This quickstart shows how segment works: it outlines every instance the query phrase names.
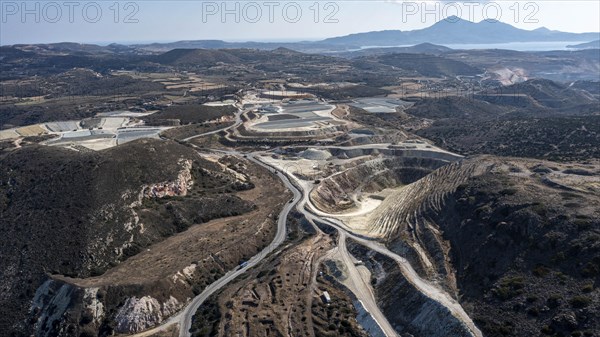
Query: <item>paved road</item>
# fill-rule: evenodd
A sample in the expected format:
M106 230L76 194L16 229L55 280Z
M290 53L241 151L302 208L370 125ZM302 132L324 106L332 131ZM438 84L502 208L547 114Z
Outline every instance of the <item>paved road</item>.
M336 252L346 266L348 271L348 277L354 286L350 289L360 301L365 309L379 326L383 332L388 337L394 337L398 336L396 332L378 306L377 306L375 297L371 287L364 280L361 276L354 263L352 257L348 252L346 246L346 240L347 232L335 226L339 233L338 246ZM310 184L304 184L292 175L284 180L289 189L293 191L296 201L296 195L302 196L298 203L297 210L303 214L307 220L323 222L327 222L306 210L306 206L309 201ZM267 164L262 165L276 171L278 175L285 175L279 169ZM251 158L255 161L257 159ZM294 183L291 183L292 179Z
M202 303L209 297L234 279L259 263L270 253L274 251L280 244L284 242L286 235L286 223L287 217L291 209L293 209L302 197L301 192L294 188L287 177L279 171L277 175L291 192L292 191L294 196L291 202L286 203L278 217L277 226L277 232L272 242L259 253L251 258L243 268L238 267L234 270L230 271L206 288L202 293L197 296L181 311L164 322L159 326L155 328L133 335L139 337L149 336L158 332L164 331L174 324L179 324L179 337L190 337L189 329L191 328L192 318ZM274 170L256 159L251 155L247 155L247 159L251 160L259 165L268 169L273 172ZM229 154L242 154L232 151L228 151Z
M275 237L271 243L258 254L252 257L243 268L239 268L229 272L206 288L201 294L194 298L180 314L179 322L180 330L179 337L185 337L190 336L189 330L191 326L192 317L203 302L210 296L218 290L243 273L256 265L261 261L284 241L286 236L286 223L287 217L291 209L296 206L297 202L301 199L301 193L293 187L288 178L280 172L277 172L277 175L288 188L293 192L294 196L291 202L287 203L279 214L277 226L277 232ZM264 167L267 167L262 163L249 154L246 158Z

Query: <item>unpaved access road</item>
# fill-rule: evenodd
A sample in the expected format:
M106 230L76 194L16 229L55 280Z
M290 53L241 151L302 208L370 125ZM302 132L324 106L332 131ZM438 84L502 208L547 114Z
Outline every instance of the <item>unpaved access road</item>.
M471 336L482 337L483 335L457 301L453 299L442 290L437 288L421 278L406 259L392 252L380 243L357 236L349 231L337 220L314 214L305 208L311 208L308 188L293 175L289 176L278 168L264 163L257 159L254 154L245 154L249 160L268 169L279 177L288 189L292 191L294 196L291 202L285 205L278 218L277 234L271 244L258 254L251 258L243 268L239 267L229 272L208 287L199 295L192 300L181 312L167 320L160 326L135 336L149 336L157 332L163 331L175 323L179 324L179 337L190 337L189 330L191 326L192 317L203 302L210 296L250 268L254 267L285 240L287 216L292 209L297 206L297 210L303 214L307 219L324 223L338 230L340 237L338 244L339 253L347 266L354 268L355 273L350 272L350 276L357 285L356 295L383 331L389 337L395 337L397 334L376 303L372 290L364 281L355 267L345 245L346 238L350 238L372 250L391 258L398 263L403 275L418 291L447 308L460 322L466 326ZM235 155L244 155L235 151L217 151Z

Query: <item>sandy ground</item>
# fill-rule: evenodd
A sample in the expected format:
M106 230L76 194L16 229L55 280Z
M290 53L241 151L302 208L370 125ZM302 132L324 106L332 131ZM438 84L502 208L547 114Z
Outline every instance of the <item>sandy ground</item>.
M40 124L36 124L36 125L21 127L15 130L17 133L21 135L26 137L31 136L36 136L48 133L48 131L44 126Z
M85 147L95 151L99 151L107 149L113 147L117 145L116 140L116 138L109 138L107 139L102 139L86 141L78 142L78 144Z
M0 133L0 140L11 139L20 137L20 135L14 130L16 129L8 129L6 130L1 130Z

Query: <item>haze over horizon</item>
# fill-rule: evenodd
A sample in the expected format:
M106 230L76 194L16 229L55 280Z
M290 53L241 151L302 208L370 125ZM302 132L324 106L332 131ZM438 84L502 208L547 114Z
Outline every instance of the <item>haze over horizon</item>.
M458 2L436 1L417 2L397 1L374 2L358 1L317 2L297 1L266 2L228 1L223 8L223 2L201 1L155 1L121 2L116 7L114 2L76 2L71 6L66 2L28 1L24 8L22 2L2 1L0 8L0 45L63 42L96 43L138 43L212 39L236 42L241 41L262 41L285 42L321 39L363 32L387 30L412 30L425 28L454 14L465 20L476 22L486 19L495 19L522 29L531 30L543 27L553 30L578 33L587 32L600 32L600 3L596 1L478 2Z

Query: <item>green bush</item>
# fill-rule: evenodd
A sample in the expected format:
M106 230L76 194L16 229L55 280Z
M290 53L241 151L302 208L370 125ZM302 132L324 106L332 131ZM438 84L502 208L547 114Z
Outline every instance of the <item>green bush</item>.
M82 337L95 337L96 335L96 333L92 327L86 327L82 329L79 336Z
M541 332L544 334L548 335L552 335L554 334L554 330L549 326L546 325L541 328Z
M527 310L527 314L531 315L531 316L535 317L539 316L539 309L536 307L532 307Z
M546 206L544 204L537 202L536 202L532 204L531 209L534 212L543 217L545 217L546 216L548 211L547 210Z
M542 265L537 265L532 271L533 275L537 276L538 277L545 277L550 271L549 269Z
M599 274L599 270L598 266L591 262L588 262L581 271L582 276L587 277L593 277Z
M94 277L101 276L105 271L102 267L96 266L94 268L93 266L90 272L90 276Z
M501 281L499 286L492 291L495 296L502 300L507 300L519 295L524 291L522 290L525 286L525 282L522 276L513 276L511 277L506 277Z
M79 324L81 325L85 325L91 323L93 320L93 316L91 312L87 310L86 310L82 313Z
M582 291L585 293L589 293L593 291L594 290L594 286L593 283L589 283L591 284L587 284L582 287Z
M583 308L588 306L591 302L590 298L589 298L586 296L574 296L570 301L571 306L575 308Z
M585 230L590 229L591 225L591 221L587 219L575 219L573 222L573 224L577 226L578 230Z
M562 297L559 295L555 295L552 295L546 300L548 307L552 308L556 308L559 307L562 302Z
M502 195L513 195L517 193L517 189L513 188L508 188L501 190L499 193Z

